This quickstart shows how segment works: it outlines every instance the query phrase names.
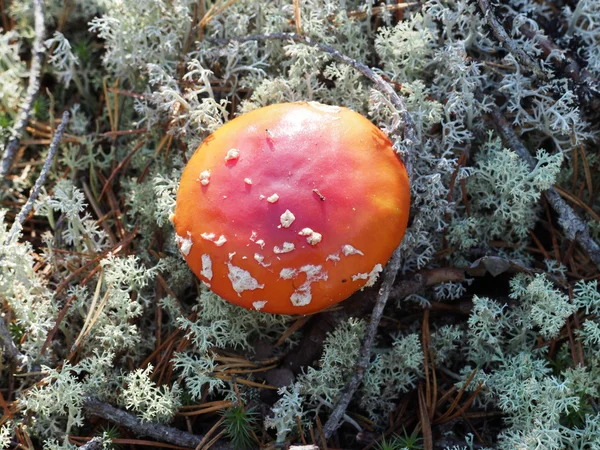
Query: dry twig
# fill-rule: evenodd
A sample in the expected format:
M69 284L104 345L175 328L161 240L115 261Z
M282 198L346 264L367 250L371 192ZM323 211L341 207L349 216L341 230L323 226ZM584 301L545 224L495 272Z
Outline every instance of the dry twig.
M4 358L10 362L21 368L25 366L27 362L28 358L23 354L19 350L15 344L11 336L8 328L5 322L4 318L0 317L0 345L2 349Z
M133 414L122 410L99 400L93 397L86 397L83 407L85 412L89 415L100 417L124 427L132 431L137 435L150 437L159 441L174 444L182 447L195 448L203 442L204 436L192 434L172 427L142 420ZM229 444L217 441L211 447L212 450L228 450L232 448Z
M504 48L513 55L519 64L524 68L532 72L541 78L546 78L546 75L538 63L528 54L512 39L510 37L496 16L488 0L478 0L479 7L492 31L493 35Z
M6 147L0 167L0 180L7 176L18 148L21 137L29 120L35 99L39 90L42 67L45 54L44 40L46 31L44 19L43 0L33 0L33 7L35 38L33 44L29 81L26 94L12 129L11 138Z
M592 238L587 224L579 217L560 195L553 186L544 193L549 203L558 215L558 221L563 229L566 236L569 240L576 241L587 253L597 267L600 268L600 246ZM532 170L536 165L535 160L520 140L510 125L498 109L493 109L491 115L503 140L511 148L523 159Z
M274 33L262 35L253 35L229 39L216 39L211 41L217 44L226 44L232 41L241 42L275 40L287 40L310 46L318 49L330 55L335 59L344 63L350 66L372 81L376 88L388 96L389 100L398 111L402 118L404 129L404 134L403 136L409 150L407 155L405 155L404 162L410 179L412 175L412 164L414 149L417 140L414 128L414 123L407 109L403 100L396 92L392 86L368 66L356 60L349 57L338 50L328 45L316 41L308 37L301 37L296 34L290 33Z
M79 447L79 450L101 450L103 447L103 438L99 437L95 437L93 438L83 445Z
M8 242L10 242L15 238L18 233L20 228L33 208L33 206L46 179L52 166L53 161L67 124L69 121L69 114L66 110L62 116L62 120L56 131L51 143L44 165L38 178L35 184L31 190L29 198L16 217L9 233Z
M342 391L342 395L330 416L323 429L323 433L326 439L330 438L337 429L354 394L362 380L370 363L371 349L374 342L378 326L386 304L391 292L398 271L400 267L401 257L401 252L399 247L394 252L389 262L386 267L383 282L379 290L377 301L373 310L366 334L352 378Z

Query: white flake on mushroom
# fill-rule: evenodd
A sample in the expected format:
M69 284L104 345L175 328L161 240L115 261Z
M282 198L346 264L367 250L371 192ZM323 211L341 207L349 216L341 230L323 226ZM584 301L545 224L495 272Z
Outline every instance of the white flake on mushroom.
M263 289L265 284L259 284L257 280L246 270L236 266L229 262L227 263L228 269L228 277L231 282L233 288L241 298L241 292L248 290Z
M231 148L227 153L225 157L225 161L227 162L231 160L234 160L239 158L239 150L235 148Z
M257 237L257 233L254 231L252 231L251 234L250 239L249 237L250 241L255 242Z
M222 246L227 240L224 235L221 235L217 241L214 241L215 245L220 246Z
M269 264L263 262L264 260L264 256L258 253L254 253L254 258L261 266L266 267L270 266L271 264L272 263L267 263Z
M356 281L360 279L366 279L367 281L364 287L369 287L374 285L380 273L382 272L383 268L381 264L376 264L373 268L370 273L359 273L355 275L352 275L352 281Z
M313 107L322 111L326 112L335 113L339 113L341 110L341 108L337 106L323 104L315 101L309 101L308 104Z
M306 279L293 293L290 298L291 301L294 306L304 306L310 304L312 299L311 284L318 281L323 281L328 279L328 273L322 271L322 266L306 265L300 268L298 272L306 274Z
M202 233L201 236L204 239L213 242L216 246L221 246L227 242L227 240L224 235L222 235L216 240L215 241L216 235L213 233Z
M252 185L252 180L249 178L245 178L244 181L247 185Z
M279 197L278 194L275 193L268 197L267 196L267 201L270 203L274 203L278 201ZM263 196L262 196L263 198L265 197Z
M280 278L287 280L291 279L296 277L298 273L298 269L288 268L283 268L280 272Z
M262 239L260 239L256 241L256 244L260 246L261 248L262 249L263 249L265 245L265 241Z
M283 247L276 246L274 247L273 252L277 254L287 253L292 251L295 249L295 245L293 243L289 242L284 242L282 246Z
M201 275L205 277L209 280L211 280L213 275L212 268L212 262L210 256L207 254L203 254L201 257L202 265L202 269L200 273Z
M360 255L364 256L364 253L361 251L348 244L346 244L342 246L342 252L345 256L356 255Z
M341 260L339 253L333 253L335 254L331 254L326 257L326 261L332 260L333 261L337 262Z
M266 299L261 301L254 301L252 304L255 309L255 310L260 311L267 303Z
M213 233L202 233L201 236L203 239L213 242L215 238L217 236Z
M187 231L187 238L177 235L176 236L177 243L179 244L181 253L185 256L188 256L191 250L193 243L191 237L191 232Z
M284 228L287 228L294 222L295 218L294 214L289 210L286 210L280 217L281 226Z
M322 236L321 234L314 231L310 228L303 228L298 234L302 236L307 236L307 242L311 245L315 245L321 241L322 240Z
M204 186L208 185L210 181L210 170L205 170L200 173L198 180Z

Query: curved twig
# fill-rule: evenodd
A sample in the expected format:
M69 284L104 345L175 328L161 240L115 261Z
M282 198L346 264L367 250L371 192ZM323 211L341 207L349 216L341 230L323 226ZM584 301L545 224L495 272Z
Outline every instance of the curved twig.
M33 208L33 205L36 200L52 166L53 160L66 127L69 121L69 114L66 110L62 115L62 120L57 129L50 145L48 153L44 165L38 178L30 193L29 198L16 217L9 234L8 242L12 241L18 233L20 228Z
M404 128L403 136L408 148L408 152L404 159L405 165L410 179L412 176L412 163L414 150L414 146L417 141L414 129L414 123L409 113L403 100L396 92L393 87L370 67L356 60L349 57L333 47L319 42L307 37L302 37L292 33L271 33L273 34L253 35L228 39L214 39L210 41L219 44L226 44L231 41L240 42L275 40L288 40L310 46L318 49L330 55L335 59L344 63L352 67L373 82L377 89L386 94L393 105L401 114Z
M103 447L103 442L104 442L103 438L99 437L95 437L93 438L83 445L79 447L79 450L101 450Z
M146 421L144 421L133 414L122 410L111 405L100 401L96 398L87 396L85 400L83 408L86 414L96 416L112 422L129 429L138 435L151 437L161 442L165 442L188 448L195 448L203 442L204 436L192 434L169 426ZM213 444L211 448L215 450L230 450L232 446L222 441L218 441Z
M578 243L587 253L596 266L600 269L600 247L591 236L588 225L579 217L560 195L554 187L550 187L545 193L549 203L558 215L558 221L564 231L567 238ZM524 160L532 170L535 166L535 160L522 143L512 128L498 109L493 109L491 115L503 140L511 148Z
M26 94L12 129L11 137L6 147L0 167L0 180L6 177L9 172L14 158L17 151L20 139L29 120L35 99L39 90L42 67L45 54L44 38L46 32L44 19L43 0L33 0L35 31L35 38L33 43L32 58L30 68L30 73L28 86Z
M386 304L392 291L393 285L400 267L401 261L401 252L399 246L394 252L385 270L382 284L379 290L376 303L372 313L370 321L366 331L366 336L363 342L355 369L354 374L349 382L342 391L342 395L326 423L323 429L323 433L326 439L330 438L337 429L354 394L361 382L370 364L371 351L375 338L378 326Z
M493 35L504 48L513 55L517 62L524 68L531 71L539 77L543 79L547 78L547 76L537 62L528 54L512 39L510 37L495 15L493 9L488 0L478 0L479 7L483 15L492 31Z

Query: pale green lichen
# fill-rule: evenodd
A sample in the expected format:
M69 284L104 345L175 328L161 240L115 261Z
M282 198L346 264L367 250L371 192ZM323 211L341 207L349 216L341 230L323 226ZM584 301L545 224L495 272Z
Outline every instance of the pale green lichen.
M296 31L292 1L241 0L210 10L221 2L183 0L45 1L47 61L43 88L34 104L24 152L2 191L3 206L12 210L0 213L0 291L5 318L28 370L44 365L44 382L34 386L31 377L18 377L13 393L24 408L0 429L0 446L11 445L16 427L27 426L32 438L49 449L74 448L65 437L85 425L83 399L88 394L127 409L148 421L169 422L184 403L206 400L261 401L256 386L239 389L219 358L232 351L249 361L266 345L280 362L300 342L298 333L273 348L291 324L290 318L239 309L199 286L180 254L171 222L179 178L186 162L208 135L238 114L281 101L315 101L352 108L368 117L390 137L395 151L405 159L411 152L411 220L402 244L401 273L450 266L464 269L482 255L505 256L528 273L503 275L490 293L470 282L446 281L408 298L432 310L430 347L424 355L420 310L410 318L393 307L414 308L405 298L391 301L371 355L370 365L349 409L372 418L376 432L384 429L390 412L425 379L425 363L447 385L462 387L473 374L462 401L479 388L471 407L502 413L504 419L485 431L499 449L582 449L600 446L600 417L594 408L599 399L600 295L596 281L582 280L568 259L586 251L563 240L556 216L543 210L542 193L555 184L580 200L578 214L590 223L591 235L597 241L600 173L595 148L599 129L590 95L600 73L600 1L593 0L565 3L510 0L495 8L512 40L539 63L542 76L534 75L496 40L476 2L464 0L427 0L399 11L358 0L308 0L300 2L301 34L374 68L402 98L414 123L415 143L403 139L403 114L392 101L356 69L317 47L286 39L221 42L217 39ZM367 321L354 318L342 321L327 335L318 361L302 369L279 393L263 422L274 441L298 440L298 419L305 432L318 416L325 421L354 372ZM16 0L6 4L1 23L13 27L0 35L0 150L4 150L27 86L28 58L34 29L31 2ZM72 119L45 189L35 205L36 223L9 238L9 223L35 181L39 146L57 125L52 121L62 109L71 111ZM490 129L488 114L496 104L536 161L533 169ZM543 55L541 40L546 35L574 55L553 51L555 57L574 56L590 76L582 87ZM173 378L166 381L148 365L139 367L164 337L175 335L187 344L170 355ZM547 260L532 252L532 235L560 239ZM448 431L448 436L465 443L447 448L474 448L473 438L461 431ZM40 351L65 303L68 309L48 349ZM0 387L8 387L10 365L1 366ZM436 315L437 302L450 302L448 315ZM528 37L521 27L533 28L538 38ZM307 293L300 278L298 295ZM344 427L356 426L346 417Z

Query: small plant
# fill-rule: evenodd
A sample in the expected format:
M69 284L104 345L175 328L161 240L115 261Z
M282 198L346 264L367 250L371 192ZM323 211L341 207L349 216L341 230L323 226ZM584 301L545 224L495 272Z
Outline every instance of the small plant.
M112 443L112 440L121 438L121 433L118 426L113 424L111 424L102 427L99 431L98 435L103 438L103 443L104 449L109 450L119 450L123 447L120 445Z
M406 429L403 426L403 434L402 436L394 434L391 440L387 441L385 437L377 444L377 450L400 450L404 449L413 450L423 450L422 438L418 437L418 429L413 430L413 432L409 435Z
M223 412L223 424L225 428L225 435L232 444L235 450L243 450L252 448L258 445L254 437L254 430L256 426L258 415L254 408L246 408L240 404L236 404L229 409Z

